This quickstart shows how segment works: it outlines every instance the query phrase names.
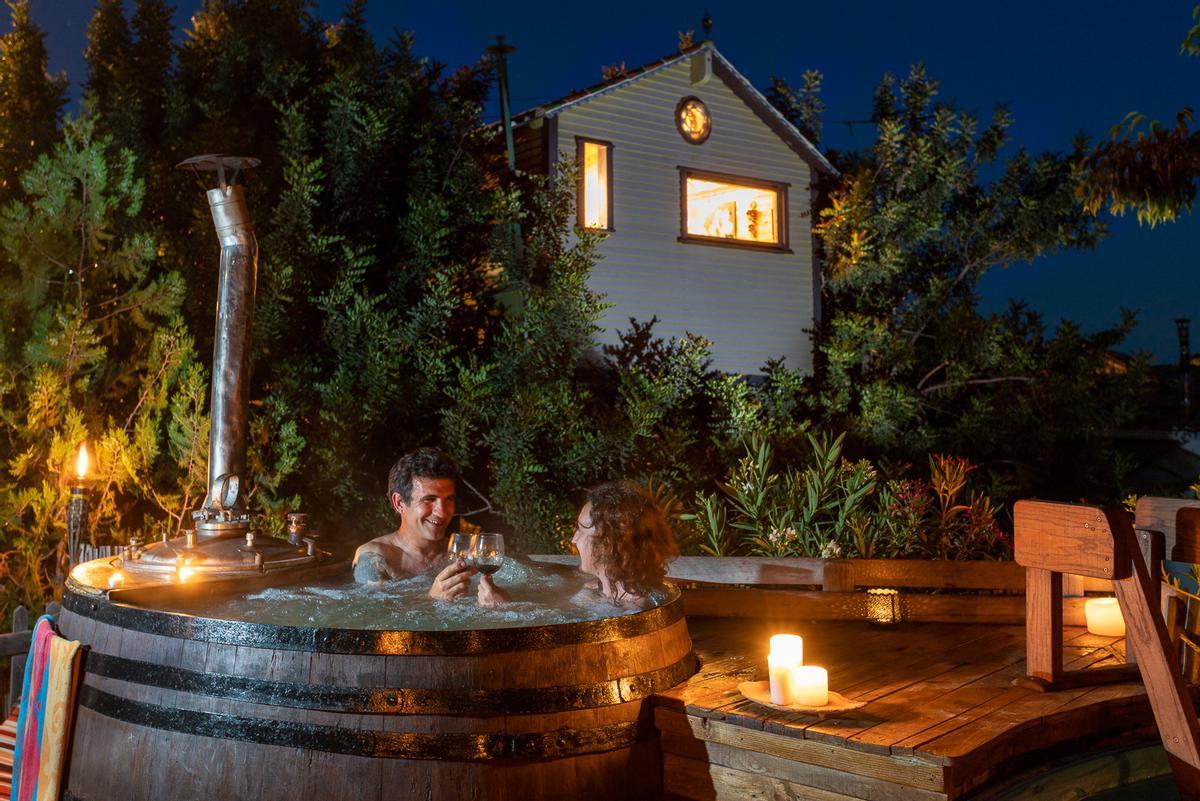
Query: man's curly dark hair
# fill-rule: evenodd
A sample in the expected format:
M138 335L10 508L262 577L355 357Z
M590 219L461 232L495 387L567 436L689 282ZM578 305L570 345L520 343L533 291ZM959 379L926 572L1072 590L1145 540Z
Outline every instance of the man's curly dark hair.
M407 505L412 503L413 478L448 479L459 481L460 473L457 464L439 449L432 447L421 447L401 457L389 471L388 480L388 496L389 502L393 493L399 493Z
M671 529L664 515L656 503L643 489L629 481L613 481L588 490L586 498L591 505L591 521L595 531L593 545L597 566L604 570L610 581L621 582L626 590L637 595L643 595L662 584L667 562L679 553Z

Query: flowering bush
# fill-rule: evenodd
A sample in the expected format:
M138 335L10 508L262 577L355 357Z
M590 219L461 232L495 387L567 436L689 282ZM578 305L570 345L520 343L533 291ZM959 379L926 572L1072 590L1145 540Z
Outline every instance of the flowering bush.
M799 556L884 558L995 559L1012 557L1010 542L995 520L1000 507L984 494L966 492L973 464L959 456L930 455L930 477L880 479L878 469L867 460L851 461L842 457L844 434L834 437L808 435L808 461L800 467L789 466L780 472L773 469L774 449L761 437L754 435L746 441L746 453L714 493L697 493L692 511L681 518L692 527L701 552L713 555Z

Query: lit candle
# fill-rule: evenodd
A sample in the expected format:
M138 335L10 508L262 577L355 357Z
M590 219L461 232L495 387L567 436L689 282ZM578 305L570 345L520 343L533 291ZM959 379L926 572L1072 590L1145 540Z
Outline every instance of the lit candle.
M898 622L899 616L899 591L892 588L869 588L867 592L867 616L869 621L874 624L883 626L892 625Z
M69 566L73 567L79 560L82 544L87 535L87 499L85 493L85 481L89 465L89 457L85 443L81 443L75 464L77 480L71 488L67 511L68 537L67 545Z
M826 668L815 666L798 666L792 669L792 678L793 704L798 706L811 707L822 707L828 705L828 676Z
M81 443L76 462L76 472L80 483L85 479L89 465L89 455L86 448L86 443Z
M1125 625L1117 599L1112 597L1090 598L1085 602L1085 617L1087 630L1092 634L1115 637L1124 637L1126 632Z
M108 580L108 584L110 588L115 588L123 583L124 579L123 575L120 571L116 571L111 574Z
M768 655L768 668L771 703L785 705L791 704L793 699L792 670L802 664L803 642L800 636L789 634L778 634L770 637L770 651Z

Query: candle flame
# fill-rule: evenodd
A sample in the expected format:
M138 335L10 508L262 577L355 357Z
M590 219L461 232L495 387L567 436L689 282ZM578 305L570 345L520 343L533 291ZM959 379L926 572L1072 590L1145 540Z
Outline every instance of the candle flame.
M108 582L110 589L119 585L124 582L124 576L119 570L110 575Z
M79 479L85 478L89 467L89 455L86 447L86 443L81 443L76 462L76 471Z
M194 569L186 565L179 568L178 575L180 582L184 582L191 578L194 573Z

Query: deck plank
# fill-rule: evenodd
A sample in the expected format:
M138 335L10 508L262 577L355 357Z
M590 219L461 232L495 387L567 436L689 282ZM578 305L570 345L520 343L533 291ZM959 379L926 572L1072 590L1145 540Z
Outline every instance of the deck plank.
M664 766L674 765L681 773L667 780L664 791L687 798L779 797L824 798L958 798L990 778L1003 760L1085 736L1133 729L1153 720L1140 681L1043 693L1012 684L1026 672L1023 626L922 623L875 629L859 622L690 618L700 671L687 682L654 697L656 723L663 734ZM805 662L828 668L831 688L866 705L844 716L827 718L774 710L744 699L737 690L738 682L764 678L768 636L776 631L794 631L805 637ZM1067 670L1086 670L1124 662L1124 641L1090 635L1081 627L1066 626L1063 632L1063 664Z

